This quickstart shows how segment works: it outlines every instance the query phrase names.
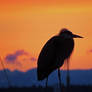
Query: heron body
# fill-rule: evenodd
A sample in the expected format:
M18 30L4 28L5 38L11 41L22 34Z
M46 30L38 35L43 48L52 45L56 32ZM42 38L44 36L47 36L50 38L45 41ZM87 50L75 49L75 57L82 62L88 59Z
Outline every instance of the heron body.
M71 32L66 29L62 29L60 33L57 35L53 37L49 40L47 42L42 49L39 55L37 65L37 72L38 80L42 80L48 77L51 73L52 72L57 69L61 67L63 64L65 60L66 58L67 60L70 56L74 48L74 41L73 36L75 36L75 38L80 37L78 38L83 38L77 35L73 35L72 32Z

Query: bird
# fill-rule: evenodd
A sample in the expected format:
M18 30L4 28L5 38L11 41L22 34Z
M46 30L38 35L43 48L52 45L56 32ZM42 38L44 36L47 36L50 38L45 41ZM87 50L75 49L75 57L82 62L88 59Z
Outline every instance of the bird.
M62 28L58 34L50 38L46 43L41 50L41 51L38 57L37 64L37 77L39 81L42 80L46 79L45 78L47 79L46 81L46 85L47 87L48 78L48 77L51 73L57 69L58 70L58 74L59 84L61 88L61 79L60 68L64 63L66 59L67 61L70 57L74 49L74 38L83 38L83 37L72 33L71 31L66 28Z

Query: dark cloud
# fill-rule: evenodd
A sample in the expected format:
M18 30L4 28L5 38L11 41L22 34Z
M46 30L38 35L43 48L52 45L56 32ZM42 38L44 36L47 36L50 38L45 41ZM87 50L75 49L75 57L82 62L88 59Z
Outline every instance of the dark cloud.
M23 50L19 50L15 52L15 55L18 56L24 55L28 55L28 53Z
M6 61L13 62L17 59L17 56L14 54L8 54L5 58Z
M22 66L22 65L21 61L26 62L31 62L29 61L34 62L38 60L33 56L29 56L31 55L27 52L23 50L18 50L13 53L8 54L5 58L4 60L8 63L20 66ZM19 59L20 56L24 56L23 55L27 57L21 58Z
M20 50L16 51L16 52L12 54L8 54L5 58L5 61L10 62L12 63L16 61L18 57L24 55L28 55L28 53L23 50Z
M32 61L36 61L38 60L34 57L31 57L30 60Z
M91 49L88 51L92 53L92 49Z

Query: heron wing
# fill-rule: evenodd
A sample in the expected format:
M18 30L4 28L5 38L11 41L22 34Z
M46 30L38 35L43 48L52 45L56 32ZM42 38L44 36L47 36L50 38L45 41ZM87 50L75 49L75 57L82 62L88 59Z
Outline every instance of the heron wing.
M57 58L57 54L58 56L57 51L58 53L57 47L58 49L57 45L56 41L57 43L57 38L59 37L56 36L54 37L52 37L44 46L41 51L39 56L37 65L39 66L37 66L38 80L41 80L48 76L52 71L56 69L58 64L56 64Z

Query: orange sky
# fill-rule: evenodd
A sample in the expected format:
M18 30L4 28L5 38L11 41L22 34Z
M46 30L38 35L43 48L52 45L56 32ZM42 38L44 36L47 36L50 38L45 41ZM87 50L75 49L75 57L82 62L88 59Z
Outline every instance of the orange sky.
M23 71L25 71L31 68L36 67L36 61L30 60L30 57L34 57L37 58L42 47L49 38L58 33L61 28L65 27L72 31L74 33L79 34L85 37L84 39L75 39L75 48L73 53L71 57L70 64L70 68L73 69L88 69L92 68L92 42L92 30L92 1L90 0L70 0L66 2L65 0L44 0L46 1L40 0L4 0L0 1L0 44L1 42L0 49L0 55L5 65L5 67L11 69L9 70L13 70L17 69ZM24 50L24 51L29 53L29 55L28 56L22 55L18 56L17 60L12 63L10 61L10 63L5 60L5 58L7 55L17 53L15 52L20 50ZM0 69L3 67L0 65L1 66Z

